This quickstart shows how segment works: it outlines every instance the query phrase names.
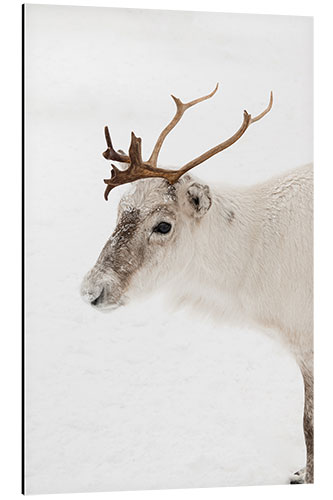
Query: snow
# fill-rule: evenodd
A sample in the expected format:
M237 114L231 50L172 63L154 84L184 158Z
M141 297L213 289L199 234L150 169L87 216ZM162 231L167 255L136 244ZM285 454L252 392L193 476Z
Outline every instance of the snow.
M221 180L238 185L251 184L312 160L312 21L308 18L260 16L28 5L26 9L26 483L28 493L49 493L287 483L288 475L304 465L305 453L302 426L303 389L300 373L294 361L274 339L254 330L225 325L190 317L186 311L170 312L158 294L145 302L134 303L109 314L102 314L85 305L79 294L80 283L113 230L117 204L124 187L112 191L106 204L102 179L109 177L109 165L100 153L105 149L103 127L108 123L115 147L127 149L132 130L143 138L143 156L149 155L157 136L174 111L171 93L187 101L212 90L218 80L222 84L215 98L189 110L161 151L161 164L180 166L233 133L241 123L243 108L256 115L267 105L271 88L275 93L272 113L250 128L239 143L196 169L196 174L210 184Z

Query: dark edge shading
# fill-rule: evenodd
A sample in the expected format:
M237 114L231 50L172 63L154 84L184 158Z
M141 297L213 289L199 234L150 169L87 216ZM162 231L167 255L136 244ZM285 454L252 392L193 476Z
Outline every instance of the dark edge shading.
M25 141L24 133L25 127L25 100L24 96L25 90L24 84L25 68L25 57L24 53L25 47L25 4L22 4L22 30L21 34L22 38L22 67L21 71L22 79L22 93L21 97L22 101L22 128L21 132L22 154L22 169L21 200L21 226L22 270L21 308L22 320L22 326L21 333L22 337L21 352L21 433L21 493L25 496L25 362L24 358L25 352L25 340L24 336L25 328L25 309L24 305L25 293L25 264L24 260L25 256L25 246L24 242L25 234L25 215L24 210L25 202L24 183L25 175L24 159Z

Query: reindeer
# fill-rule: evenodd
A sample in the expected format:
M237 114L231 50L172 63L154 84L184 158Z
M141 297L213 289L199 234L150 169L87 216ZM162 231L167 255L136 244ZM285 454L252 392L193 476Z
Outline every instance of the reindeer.
M83 298L97 310L112 310L143 293L152 293L158 286L169 286L174 300L178 303L188 303L223 320L228 314L257 327L276 331L279 338L294 356L300 368L304 382L304 432L307 454L306 468L295 473L290 480L291 484L313 482L313 404L312 221L312 166L308 165L248 188L236 189L210 187L188 173L191 169L235 143L245 133L249 126L262 118L271 110L273 101L272 92L267 108L254 118L244 110L242 125L230 138L207 151L177 170L164 169L157 166L158 158L164 140L189 108L212 97L217 92L218 84L212 93L186 103L173 96L176 107L176 114L159 136L148 161L143 161L141 153L141 139L132 134L128 155L113 148L109 130L105 127L107 149L103 154L106 159L125 165L125 171L112 164L111 178L106 180L105 200L115 186L134 182L119 203L117 225L101 252L96 263L83 280L81 291Z

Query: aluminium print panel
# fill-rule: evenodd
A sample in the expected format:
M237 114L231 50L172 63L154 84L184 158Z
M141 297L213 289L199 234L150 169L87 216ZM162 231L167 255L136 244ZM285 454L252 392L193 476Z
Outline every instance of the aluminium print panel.
M25 187L24 442L23 490L26 494L313 483L312 148L312 18L298 17L41 5L25 5L24 9Z

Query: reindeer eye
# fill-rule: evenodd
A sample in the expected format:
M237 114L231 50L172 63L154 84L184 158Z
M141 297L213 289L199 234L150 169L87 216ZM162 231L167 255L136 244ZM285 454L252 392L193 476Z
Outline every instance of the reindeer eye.
M161 222L156 226L154 227L153 232L161 233L163 234L167 234L169 231L170 233L171 227L172 227L170 223L165 222Z

